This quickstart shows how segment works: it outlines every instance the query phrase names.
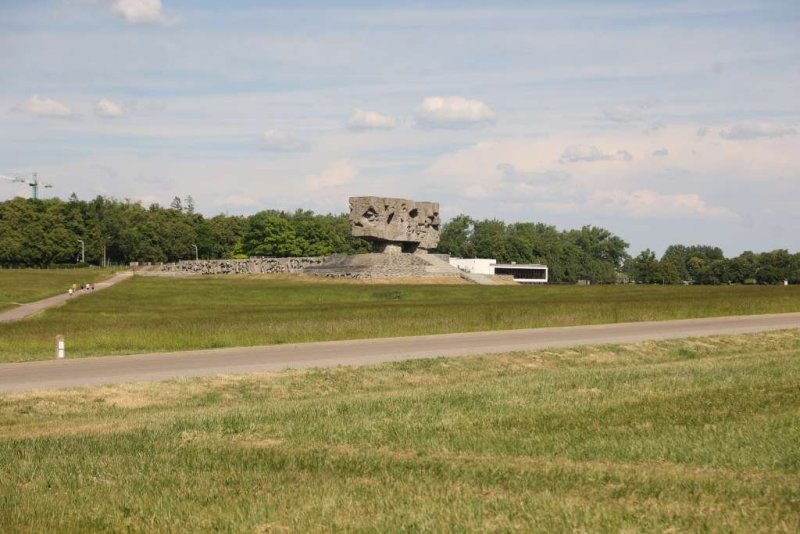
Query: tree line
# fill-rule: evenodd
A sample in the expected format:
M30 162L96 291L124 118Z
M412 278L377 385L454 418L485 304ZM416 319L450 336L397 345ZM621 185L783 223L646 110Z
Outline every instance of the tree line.
M690 246L677 244L669 246L660 259L648 248L633 258L627 254L627 243L607 230L592 226L560 231L553 226L540 223L519 223L507 224L498 220L475 220L465 215L459 215L444 225L441 235L440 250L453 256L494 258L503 263L539 263L548 265L552 282L574 282L583 279L596 283L631 282L651 284L679 284L683 283L706 284L757 284L800 283L800 253L791 254L785 249L759 253L747 251L734 258L726 258L719 247L702 245Z
M248 217L221 215L208 218L194 211L194 203L190 197L183 201L176 197L168 208L154 203L147 207L138 202L111 199L99 196L89 201L78 200L74 195L66 201L55 198L43 200L16 198L0 203L0 266L39 267L74 264L81 260L81 239L84 244L85 264L127 264L131 262L170 262L196 258L245 258L253 256L316 256L337 253L355 253L368 251L368 244L351 236L347 215L320 215L303 209L290 213L275 210L263 211Z
M82 240L85 264L127 264L131 262L170 262L192 258L219 259L265 257L313 256L362 253L371 250L367 242L351 236L347 214L317 214L308 210L285 211L267 210L248 216L218 215L208 218L196 212L193 199L176 197L169 206L98 197L85 202L73 195L66 201L56 198L41 200L15 198L0 203L0 265L8 267L40 267L80 264ZM523 222L510 224L494 219L476 220L460 214L443 225L438 252L466 258L493 258L503 263L541 263L549 266L551 281L566 283L588 280L594 283L636 282L643 283L674 284L689 281L702 284L800 282L800 255L783 250L761 253L746 252L735 258L726 259L719 247L672 245L660 259L649 249L634 257L628 255L628 243L608 230L594 226L565 230L541 223Z
M747 251L734 258L726 258L719 247L670 245L660 259L649 249L642 251L638 256L626 259L624 271L631 279L641 283L670 284L689 282L699 284L779 284L785 281L794 284L800 283L800 253L791 254L785 248L768 252L758 253Z

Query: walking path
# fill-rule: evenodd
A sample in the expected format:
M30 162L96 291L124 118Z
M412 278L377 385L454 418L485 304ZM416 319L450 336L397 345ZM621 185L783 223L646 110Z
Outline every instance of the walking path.
M78 290L75 294L70 295L66 292L34 302L24 304L12 309L0 312L0 323L4 323L17 321L33 315L42 311L59 305L71 299L78 298L85 294L92 293ZM101 290L111 286L123 280L130 278L134 274L131 272L123 272L115 275L109 279L95 284L95 291Z
M800 313L725 317L682 320L469 333L293 344L106 357L0 364L0 393L34 390L226 374L235 374L315 367L373 364L399 360L497 353L543 348L603 344L631 343L643 341L800 328Z

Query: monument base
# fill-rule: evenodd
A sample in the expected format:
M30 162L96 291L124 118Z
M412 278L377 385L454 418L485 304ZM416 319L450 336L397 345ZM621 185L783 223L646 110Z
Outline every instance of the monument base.
M409 278L428 277L460 277L459 270L432 254L390 253L377 253L350 255L334 255L328 258L323 264L305 267L303 272L310 275L334 278L375 279Z

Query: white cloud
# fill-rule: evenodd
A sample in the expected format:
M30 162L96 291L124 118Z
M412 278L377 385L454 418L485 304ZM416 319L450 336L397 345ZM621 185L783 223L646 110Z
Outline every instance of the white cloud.
M580 131L540 137L508 139L492 143L484 142L445 154L436 159L426 171L429 176L446 181L453 188L494 178L497 185L514 181L530 182L530 178L518 176L557 171L569 173L569 182L586 191L601 187L611 190L621 189L631 191L649 188L658 190L669 180L671 192L679 191L682 179L686 191L697 191L698 182L706 189L728 191L732 183L781 184L794 175L790 170L800 168L800 135L744 142L696 138L697 125L670 125L648 136L636 135L623 131L608 131L592 134ZM607 147L622 147L635 157L633 161L622 162L619 154ZM512 164L518 177L512 180L505 167L498 170L498 164ZM650 157L653 152L667 147L669 151L669 157ZM713 132L719 131L719 125L708 125ZM725 176L724 186L718 179ZM669 168L663 167L669 160Z
M104 118L116 118L124 116L125 112L122 106L106 98L103 98L96 103L94 107L94 113L98 116Z
M15 110L25 114L42 117L66 118L73 116L73 112L67 105L55 100L37 95L30 96L30 98L16 106Z
M619 150L614 154L604 153L595 146L583 145L572 145L565 148L561 156L560 161L569 163L582 162L609 161L616 160L629 162L633 160L633 156L628 150Z
M432 128L458 128L482 126L493 123L496 118L494 111L486 104L478 100L470 99L459 96L450 96L446 97L429 97L424 99L416 114L417 123L422 126Z
M278 152L290 152L301 151L306 148L306 144L300 140L287 133L272 129L264 132L262 136L262 146L264 150Z
M721 218L726 219L735 218L735 214L727 208L718 206L710 206L694 193L662 194L652 190L641 190L630 192L619 190L597 190L590 197L588 201L589 206L598 211L635 218L675 218L679 217L698 218Z
M648 136L632 135L630 131L607 131L589 134L583 131L546 136L478 143L440 156L423 175L436 178L438 187L458 192L458 201L473 201L477 207L516 205L507 212L522 218L531 209L565 217L580 213L582 218L596 216L611 217L615 220L701 220L725 222L738 219L743 210L741 199L730 194L731 187L741 184L745 187L786 183L786 170L800 166L800 135L743 143L701 139L696 136L697 125L668 126ZM465 193L470 184L480 184L489 195L485 198L467 199ZM623 162L626 153L637 155L633 161ZM650 155L668 149L668 157ZM709 125L713 132L719 131L719 125ZM470 190L470 196L477 197L478 190ZM610 147L626 147L618 152Z
M347 128L354 131L377 130L387 130L396 128L398 123L394 117L388 115L384 115L374 111L357 109L349 116L347 123Z
M161 0L116 0L113 7L115 12L128 22L133 23L157 23L165 21L163 13Z
M326 188L349 184L353 182L358 173L357 169L349 159L343 159L335 163L320 173L315 175L310 176L307 180L307 191L315 191Z
M664 157L669 155L669 150L666 148L660 148L653 151L652 155L656 157Z
M746 140L760 138L776 138L786 136L797 135L797 130L793 128L767 122L761 122L759 123L744 123L732 126L729 130L720 130L720 137L730 140Z

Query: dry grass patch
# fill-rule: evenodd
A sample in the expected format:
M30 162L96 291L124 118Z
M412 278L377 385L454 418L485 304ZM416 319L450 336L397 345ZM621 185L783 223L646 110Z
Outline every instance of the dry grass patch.
M320 369L0 396L0 522L7 531L147 530L152 531L307 531L352 530L391 531L657 531L792 532L800 529L800 388L800 330L771 333L515 353L493 356L407 361L371 367Z

